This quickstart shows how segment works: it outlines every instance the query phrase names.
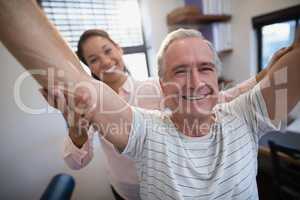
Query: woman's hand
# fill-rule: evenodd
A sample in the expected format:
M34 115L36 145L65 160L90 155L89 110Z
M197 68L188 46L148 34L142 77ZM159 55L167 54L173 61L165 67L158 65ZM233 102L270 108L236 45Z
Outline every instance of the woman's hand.
M86 101L83 101L79 98L75 98L74 101L75 106L70 106L71 102L68 99L60 89L56 87L52 88L54 89L48 90L43 88L39 90L43 96L48 103L55 108L61 111L65 119L69 131L69 135L74 144L79 148L81 148L87 140L88 139L89 121L82 113L81 115L80 109L81 109L87 106L83 104Z

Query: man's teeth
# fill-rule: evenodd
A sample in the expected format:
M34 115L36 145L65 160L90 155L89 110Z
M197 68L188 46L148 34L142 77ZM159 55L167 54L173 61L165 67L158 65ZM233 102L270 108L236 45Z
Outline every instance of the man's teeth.
M207 96L205 95L202 95L198 96L184 96L182 97L186 100L200 100L205 98Z

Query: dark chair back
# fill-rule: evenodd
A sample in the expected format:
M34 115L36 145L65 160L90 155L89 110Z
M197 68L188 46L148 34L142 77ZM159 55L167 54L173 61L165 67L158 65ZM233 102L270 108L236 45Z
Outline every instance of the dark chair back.
M273 171L274 181L274 192L278 192L278 198L281 199L296 200L300 200L300 150L295 149L283 146L277 144L272 141L269 141L269 145L271 150L271 155Z
M54 176L47 187L43 194L41 198L41 200L67 200L71 199L72 193L74 189L75 185L75 181L73 177L69 175L65 174L59 174L55 176Z

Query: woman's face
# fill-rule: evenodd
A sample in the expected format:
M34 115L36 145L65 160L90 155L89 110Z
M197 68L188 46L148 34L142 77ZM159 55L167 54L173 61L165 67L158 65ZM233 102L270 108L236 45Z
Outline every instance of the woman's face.
M108 83L112 83L118 80L120 76L124 75L124 63L122 58L123 52L121 48L113 43L107 39L100 36L92 36L84 42L82 47L83 51L83 55L87 63L90 68L92 73L102 80L103 82Z

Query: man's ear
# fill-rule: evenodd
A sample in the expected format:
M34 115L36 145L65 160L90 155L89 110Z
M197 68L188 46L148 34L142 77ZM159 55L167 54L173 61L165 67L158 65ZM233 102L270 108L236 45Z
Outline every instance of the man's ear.
M164 94L164 89L165 91L164 84L164 83L162 79L160 77L159 79L159 83L163 94Z

